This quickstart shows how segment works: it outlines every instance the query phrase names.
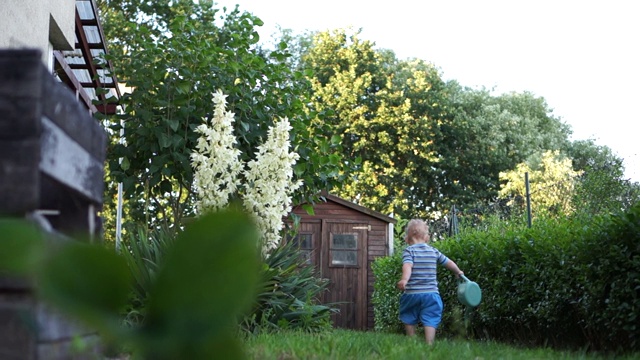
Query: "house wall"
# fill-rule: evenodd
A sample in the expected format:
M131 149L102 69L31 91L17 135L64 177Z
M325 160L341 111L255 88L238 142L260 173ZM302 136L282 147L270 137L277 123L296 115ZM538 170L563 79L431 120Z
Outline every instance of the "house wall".
M52 66L52 50L72 50L75 43L75 0L2 0L0 8L0 48L36 48L41 50L43 63L51 70Z
M376 258L388 255L389 223L364 213L329 200L324 203L318 203L314 205L314 215L308 215L302 208L296 208L292 212L301 217L301 221L316 220L320 219L327 220L356 222L366 223L371 225L371 229L368 233L367 260L367 319L367 329L373 329L374 325L374 312L373 305L371 301L374 288L375 277L371 268L372 263Z

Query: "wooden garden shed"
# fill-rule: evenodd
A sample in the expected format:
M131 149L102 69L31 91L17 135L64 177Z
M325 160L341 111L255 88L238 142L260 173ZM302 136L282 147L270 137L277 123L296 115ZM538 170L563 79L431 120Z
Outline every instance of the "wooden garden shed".
M393 239L393 225L397 222L393 218L333 195L323 194L325 201L314 204L314 214L310 215L300 206L293 208L292 213L300 217L300 225L294 238L310 263L318 269L320 276L329 280L329 286L322 299L324 303L339 303L339 313L333 315L332 319L335 327L361 330L374 329L374 316L373 305L371 301L374 288L374 276L371 266L375 258L388 255Z

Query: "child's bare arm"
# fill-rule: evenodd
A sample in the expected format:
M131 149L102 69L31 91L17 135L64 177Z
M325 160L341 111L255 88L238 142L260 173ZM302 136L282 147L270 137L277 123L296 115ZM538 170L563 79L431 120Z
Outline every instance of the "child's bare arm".
M452 272L458 277L459 277L464 274L453 260L450 259L444 264L445 268L446 268Z
M404 291L407 283L410 277L412 272L412 268L413 264L411 263L404 263L402 269L402 276L400 280L397 284L397 288L403 291Z

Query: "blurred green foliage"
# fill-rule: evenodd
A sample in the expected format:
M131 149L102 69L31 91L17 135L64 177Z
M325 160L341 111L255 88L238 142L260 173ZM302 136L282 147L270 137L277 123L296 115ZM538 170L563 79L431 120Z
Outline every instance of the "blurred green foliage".
M137 326L122 326L121 313L126 308L134 278L125 258L104 247L76 241L52 241L28 224L12 220L0 220L0 255L0 271L35 280L37 295L70 316L97 330L106 343L124 347L143 359L210 359L216 357L235 359L246 357L236 333L238 317L250 308L255 299L260 265L258 235L250 218L242 213L231 210L204 216L187 225L160 259L148 286L144 321Z

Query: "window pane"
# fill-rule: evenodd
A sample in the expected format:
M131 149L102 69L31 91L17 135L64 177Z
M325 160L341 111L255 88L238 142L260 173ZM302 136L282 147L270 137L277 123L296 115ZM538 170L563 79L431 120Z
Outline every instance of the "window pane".
M312 249L312 234L301 234L299 235L300 239L300 248L305 249Z
M296 234L291 240L296 246L297 247L301 249L312 249L312 234Z
M358 265L357 256L357 251L351 251L331 250L331 265Z
M332 239L332 248L337 249L357 249L357 234L333 234Z

